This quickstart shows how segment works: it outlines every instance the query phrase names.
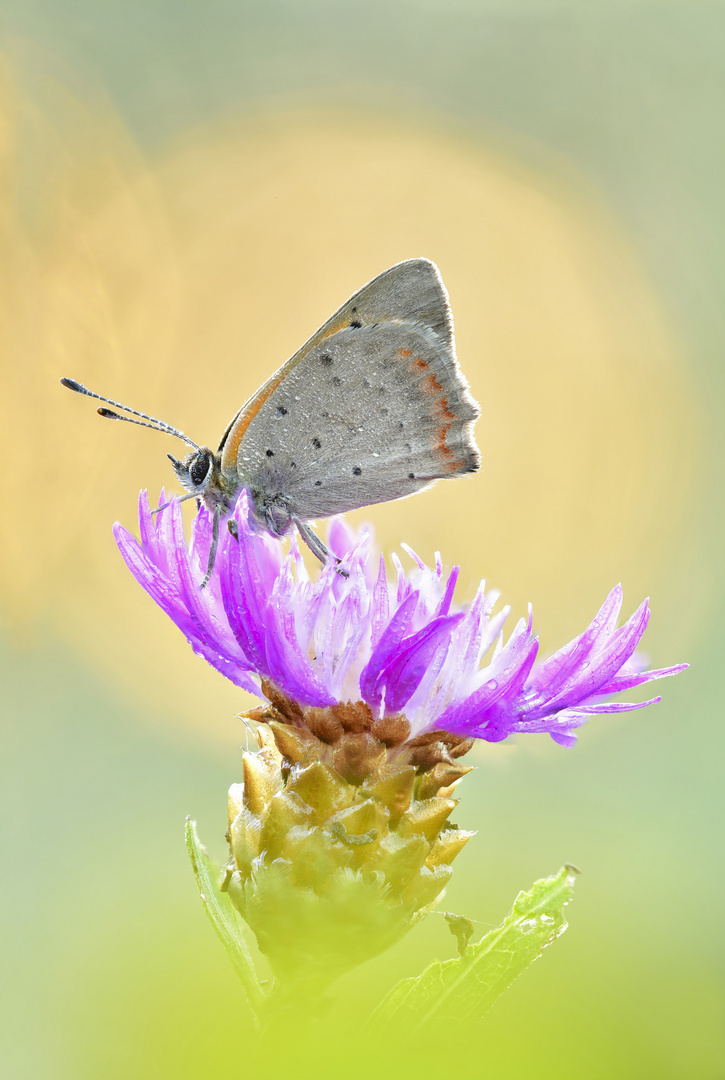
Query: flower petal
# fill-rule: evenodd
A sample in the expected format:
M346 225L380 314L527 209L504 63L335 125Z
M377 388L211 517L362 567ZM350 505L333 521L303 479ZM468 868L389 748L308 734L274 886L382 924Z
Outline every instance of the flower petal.
M496 742L515 732L547 732L561 745L572 745L575 729L593 715L631 711L645 705L609 701L612 695L682 671L686 664L643 672L643 659L635 653L650 616L646 600L620 629L616 627L622 604L621 586L613 588L588 629L537 666L538 642L534 635L531 609L505 642L502 630L510 609L492 613L499 594L480 588L469 610L450 615L459 571L455 566L444 580L442 558L437 554L432 569L411 549L405 548L415 564L408 576L396 555L391 557L398 583L389 582L383 558L377 569L368 555L371 538L365 533L354 534L341 519L330 523L330 547L344 559L345 575L331 562L311 581L294 538L287 556L280 540L259 532L250 520L247 493L242 491L234 510L237 540L221 530L214 573L202 591L213 528L213 517L203 507L193 520L190 544L185 541L179 499L167 503L159 512L152 512L145 492L139 498L140 542L118 524L114 530L119 549L134 577L185 634L193 649L238 686L259 694L258 677L268 678L300 705L326 706L362 698L375 709L392 714L406 709L413 734L437 728Z
M384 686L386 711L395 713L401 711L420 684L428 668L442 647L449 649L452 632L463 618L463 613L451 616L443 616L434 620L404 643L405 647L395 655L382 672L380 680Z
M393 658L408 628L418 602L419 594L415 590L403 600L382 634L360 676L360 689L362 698L373 707L379 706L382 702L384 671L387 665Z

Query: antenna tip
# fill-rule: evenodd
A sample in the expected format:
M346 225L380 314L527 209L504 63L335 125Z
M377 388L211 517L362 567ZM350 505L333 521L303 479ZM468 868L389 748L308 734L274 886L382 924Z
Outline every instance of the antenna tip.
M119 414L103 407L98 407L97 412L100 416L111 419L118 420L123 419Z
M60 378L60 383L65 387L74 391L82 393L84 389L81 384L74 380L66 377Z

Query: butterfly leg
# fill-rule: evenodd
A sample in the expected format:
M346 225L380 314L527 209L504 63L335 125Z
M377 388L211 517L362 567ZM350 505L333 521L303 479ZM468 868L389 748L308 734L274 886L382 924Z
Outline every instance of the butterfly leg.
M206 575L199 589L204 589L211 577L214 567L219 538L220 515L221 513L220 507L217 506L214 511L213 518L212 534Z
M151 514L153 515L162 511L172 505L176 500L180 503L184 502L192 498L195 498L194 494L189 494L182 496L176 496L170 500L151 510Z
M325 565L332 559L336 565L337 571L342 577L349 577L349 572L339 569L341 560L331 553L327 547L323 542L306 523L295 518L294 520L300 535L312 553Z

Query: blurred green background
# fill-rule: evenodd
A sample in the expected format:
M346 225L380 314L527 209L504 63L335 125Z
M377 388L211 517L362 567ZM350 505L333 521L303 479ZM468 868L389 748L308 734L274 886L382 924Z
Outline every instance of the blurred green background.
M222 855L227 785L240 778L241 695L200 662L127 575L109 536L114 518L133 525L137 490L172 481L158 436L97 423L92 409L56 386L68 374L213 442L239 404L358 286L396 260L425 254L438 262L451 295L461 363L484 410L477 429L485 466L477 477L367 512L386 551L407 540L428 560L438 547L447 562L460 561L466 598L484 575L520 613L531 599L545 650L580 632L617 579L624 582L627 614L649 593L655 613L644 644L657 666L689 659L691 671L663 685L661 706L589 725L572 751L539 737L474 752L479 769L464 781L458 822L480 832L459 859L444 905L488 925L501 920L518 890L570 860L582 868L568 933L499 1002L478 1032L434 1032L410 1068L417 1076L438 1044L447 1067L465 1076L714 1079L725 1075L722 966L722 573L723 371L725 6L712 2L391 0L371 2L1 0L0 107L4 478L6 510L2 527L3 845L3 1075L14 1078L177 1077L296 1071L293 1045L266 1065L247 1057L242 997L198 902L182 843L183 815L192 812L212 853ZM325 1027L330 1037L372 1006L394 979L453 949L444 921L433 915L395 950L341 981ZM385 1060L353 1047L354 1068L385 1070Z

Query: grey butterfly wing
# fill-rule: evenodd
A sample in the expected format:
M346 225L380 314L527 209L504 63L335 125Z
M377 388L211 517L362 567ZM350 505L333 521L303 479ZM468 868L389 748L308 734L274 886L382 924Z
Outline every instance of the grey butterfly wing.
M292 360L332 333L357 320L368 326L382 321L409 320L430 329L448 345L453 346L453 325L447 294L437 266L426 258L416 258L396 264L374 278L349 298L294 356Z
M278 504L289 516L304 521L410 495L442 477L462 475L478 468L479 456L471 430L479 411L455 362L451 319L446 295L435 266L426 260L411 260L390 269L354 295L302 349L269 384L271 388L248 421L238 447L236 464L238 479L263 505Z
M307 341L294 355L264 383L234 417L223 434L218 449L221 455L223 473L235 480L239 445L249 424L272 392L303 359L312 348L326 338L354 322L370 325L387 320L413 318L429 328L453 349L453 328L447 294L437 267L429 259L417 258L396 264L373 279L350 297Z

